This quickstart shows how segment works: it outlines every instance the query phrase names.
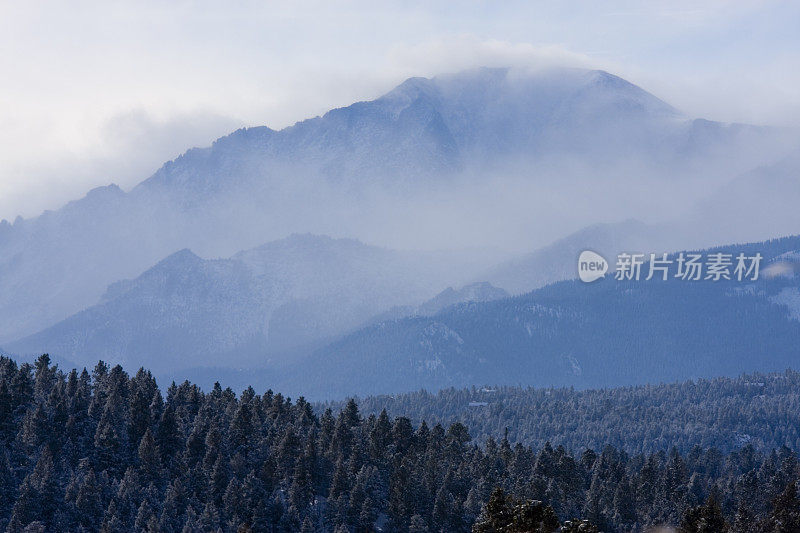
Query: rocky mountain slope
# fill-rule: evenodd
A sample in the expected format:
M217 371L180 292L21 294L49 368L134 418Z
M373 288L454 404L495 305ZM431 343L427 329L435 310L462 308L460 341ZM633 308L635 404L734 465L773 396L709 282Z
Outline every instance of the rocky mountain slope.
M429 249L497 244L513 249L530 249L596 220L614 206L630 205L628 194L657 203L663 200L642 179L671 180L678 175L704 183L712 175L733 175L769 158L778 148L772 130L689 119L641 88L606 72L564 69L531 72L503 69L480 69L431 79L412 78L380 98L335 110L279 131L263 127L238 130L206 148L191 149L127 192L115 186L101 187L58 210L27 220L0 223L0 342L5 343L40 330L96 303L109 283L136 277L168 255L187 247L203 257L222 257L295 232L344 235L397 247ZM608 187L624 174L632 180L634 192ZM567 197L573 205L569 210L560 204ZM585 200L592 202L590 207L574 207Z
M147 365L160 373L198 366L219 366L233 368L273 364L305 348L353 329L388 307L420 301L437 292L453 275L448 262L441 254L394 251L346 239L307 235L296 235L236 254L228 259L204 260L187 249L174 253L134 279L117 282L109 287L100 302L38 333L5 346L10 351L21 354L46 352L91 368L99 359L133 365Z

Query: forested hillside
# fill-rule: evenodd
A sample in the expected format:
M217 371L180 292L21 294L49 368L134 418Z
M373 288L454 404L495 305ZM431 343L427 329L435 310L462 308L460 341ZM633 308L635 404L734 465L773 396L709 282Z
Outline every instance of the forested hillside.
M543 387L556 386L586 388L613 387L737 375L747 372L780 372L795 365L800 337L799 303L800 237L793 236L757 243L732 245L706 250L703 254L762 254L764 274L756 279L730 279L690 281L675 277L675 270L665 281L658 275L649 280L617 280L613 274L589 284L575 280L559 282L517 297L485 302L473 302L452 306L431 317L411 317L367 326L315 352L280 383L282 390L296 391L302 385L322 399L465 387L490 383Z
M598 449L610 444L631 453L650 453L675 446L682 452L689 452L695 445L714 447L727 452L748 444L763 451L784 446L800 450L800 373L793 371L777 374L756 374L679 383L580 391L561 388L476 387L465 389L446 389L436 393L423 391L400 395L368 397L358 401L364 414L379 414L384 408L390 416L407 416L415 423L425 420L429 423L462 423L469 427L473 439L482 443L489 437L502 438L506 429L510 440L539 448L547 442L578 453L589 446ZM321 404L321 408L342 409L344 402Z
M269 390L260 396L250 388L239 396L218 386L206 394L190 383L169 386L165 398L150 373L142 369L130 378L122 369L99 363L92 372L61 372L43 355L34 366L0 358L0 522L7 531L295 532L344 531L558 531L634 531L655 523L683 524L686 531L707 531L708 524L732 524L732 531L796 531L800 523L800 511L794 483L799 473L797 455L786 447L762 453L750 445L726 455L715 449L695 448L683 455L673 448L648 455L629 455L610 446L574 454L548 444L534 449L504 438L475 445L465 425L412 424L406 417L389 418L385 412L364 417L352 400L340 411L317 415L303 398L293 401Z

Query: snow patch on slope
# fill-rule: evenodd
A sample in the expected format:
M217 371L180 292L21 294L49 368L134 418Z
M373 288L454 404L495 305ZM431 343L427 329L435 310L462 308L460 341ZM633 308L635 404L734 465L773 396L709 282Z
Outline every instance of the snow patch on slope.
M770 298L770 300L777 304L787 306L789 317L800 322L800 289L793 287L785 287L778 294Z

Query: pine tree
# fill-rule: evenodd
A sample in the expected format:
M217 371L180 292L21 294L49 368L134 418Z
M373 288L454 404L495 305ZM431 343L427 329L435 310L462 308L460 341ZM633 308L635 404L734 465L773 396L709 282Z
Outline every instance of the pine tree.
M539 501L530 501L516 500L506 495L504 491L498 487L493 492L479 519L472 528L473 533L553 533L559 529L560 523L552 508Z
M456 510L457 506L454 498L448 487L448 483L443 483L436 494L433 510L433 524L437 531L445 531L458 529L458 525L452 523L461 515Z
M155 443L152 433L148 427L145 431L138 446L139 472L143 483L147 484L151 483L160 484L162 480L162 471L160 453Z
M255 434L252 422L253 417L250 406L245 403L241 403L234 416L230 424L229 437L232 452L241 454L247 457L254 443L254 438Z
M390 442L391 436L391 425L385 409L383 409L377 418L373 427L370 432L369 452L371 457L376 460L381 461L386 458L386 450Z
M217 507L213 501L208 501L204 507L203 511L198 520L197 523L199 527L202 531L215 531L220 527L221 523L220 514Z
M149 524L152 524L155 519L155 512L147 500L144 500L141 504L137 512L136 518L134 523L137 530L140 531L147 531Z
M785 490L775 499L772 512L767 520L766 527L770 533L787 533L800 531L800 502L797 495L797 483L793 481L786 485Z
M409 522L408 533L430 533L430 530L424 518L420 514L415 514L410 518Z
M112 500L105 513L101 529L101 533L123 533L130 529L124 525L124 520L120 518L118 510L115 501Z
M312 479L312 472L314 468L314 464L313 441L309 440L308 445L304 451L304 454L295 462L295 469L289 493L289 499L291 504L300 510L305 510L312 501L314 493Z
M82 526L90 530L97 529L103 517L104 505L102 499L102 488L99 483L93 469L90 468L88 472L82 478L76 497L75 505L78 512L78 517Z
M242 492L240 483L237 478L232 478L228 484L223 497L223 503L221 515L225 519L235 524L245 522L249 514Z
M498 487L493 491L487 504L473 527L473 533L491 533L507 531L513 522L513 511L511 507L511 503L502 488Z
M298 510L294 507L290 507L281 517L278 524L279 530L287 533L300 531L302 527L302 524Z
M14 505L16 497L16 484L7 452L0 455L0 517L5 517L9 516Z
M303 521L301 526L300 533L315 533L316 529L314 525L312 520L308 517L306 517Z
M730 533L749 533L752 529L756 521L743 502L740 502L735 515L733 523L730 528Z
M182 528L183 518L188 501L184 486L180 478L177 478L170 484L165 496L159 521L159 525L161 529L167 532L179 532Z
M364 501L359 515L356 529L358 533L368 533L374 530L375 526L374 525L377 518L377 514L373 500L371 498L367 497Z
M221 457L217 457L210 472L207 490L207 501L221 507L224 494L228 486L229 480L227 469Z
M728 529L728 525L725 520L720 507L714 496L710 495L705 504L690 509L686 511L682 519L680 527L681 533L725 533Z
M127 446L127 438L116 415L115 411L120 407L114 404L120 401L117 396L111 396L108 401L109 403L102 416L96 430L94 442L97 470L106 470L115 475L119 475L128 459Z
M406 528L414 509L411 490L411 472L413 467L408 460L399 460L391 472L389 483L389 496L388 515L393 528L402 530Z
M636 511L635 498L629 481L627 475L624 475L615 490L613 503L614 513L614 522L625 526L629 527L637 522L637 515Z
M0 382L0 443L6 443L12 440L15 434L14 413L15 408L14 404L14 400L7 380L3 379Z

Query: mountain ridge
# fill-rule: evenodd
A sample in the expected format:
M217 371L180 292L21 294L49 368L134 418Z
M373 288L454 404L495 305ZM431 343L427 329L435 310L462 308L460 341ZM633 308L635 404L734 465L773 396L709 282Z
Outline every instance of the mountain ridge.
M417 316L378 323L348 335L309 356L297 369L303 376L303 383L324 398L476 385L488 383L537 386L607 387L729 375L757 371L782 371L796 363L796 346L800 339L800 321L793 318L791 306L776 296L787 288L797 288L794 276L766 276L740 287L734 282L639 281L617 282L612 278L585 284L575 280L562 281L522 295L494 301L459 304L430 317ZM800 250L800 235L766 242L710 248L707 252L762 253L765 263L788 260L786 253ZM281 382L286 391L296 386L294 374L290 372Z
M441 248L456 235L462 240L456 247L492 244L519 248L522 237L535 226L539 241L547 241L584 224L560 208L551 213L520 205L515 212L506 205L515 199L544 197L576 180L579 196L590 196L580 181L586 168L608 173L590 180L598 184L617 175L613 165L627 165L630 158L645 160L654 173L664 174L663 161L705 165L705 154L734 166L747 164L752 136L765 133L751 128L710 127L692 157L686 158L686 143L695 143L692 123L674 117L670 108L641 89L607 73L564 69L532 72L484 70L411 81L375 100L353 104L278 131L264 127L241 129L214 142L211 147L190 149L127 192L114 185L95 189L58 210L0 225L0 343L35 333L97 302L111 283L137 277L169 254L187 247L203 257L228 257L236 252L295 232L336 233L401 249L424 237L423 248ZM604 211L601 197L592 195L593 210ZM597 221L596 212L583 213L585 220ZM495 214L497 208L507 213L500 224ZM722 146L724 158L714 151Z
M3 346L17 353L45 352L89 365L94 358L130 364L147 364L159 371L172 371L198 364L227 364L233 367L263 365L283 351L300 348L347 331L391 306L422 300L453 274L448 263L428 254L401 252L368 245L353 239L339 239L308 234L296 234L223 259L203 259L187 248L174 252L136 278L111 283L98 303L32 335Z

